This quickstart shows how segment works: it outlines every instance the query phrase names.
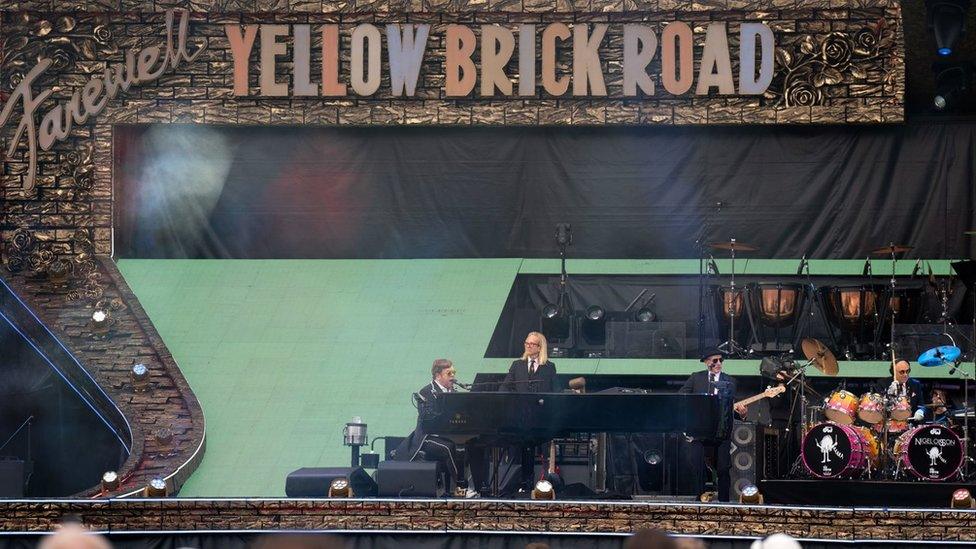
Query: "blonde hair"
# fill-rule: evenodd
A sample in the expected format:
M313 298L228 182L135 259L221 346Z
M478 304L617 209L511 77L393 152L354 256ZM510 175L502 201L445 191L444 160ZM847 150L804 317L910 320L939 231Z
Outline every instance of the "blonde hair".
M542 333L533 331L528 333L526 337L534 336L539 339L540 347L540 351L538 356L538 360L540 365L544 364L548 362L548 357L547 340ZM521 359L528 360L529 356L528 352L523 352Z

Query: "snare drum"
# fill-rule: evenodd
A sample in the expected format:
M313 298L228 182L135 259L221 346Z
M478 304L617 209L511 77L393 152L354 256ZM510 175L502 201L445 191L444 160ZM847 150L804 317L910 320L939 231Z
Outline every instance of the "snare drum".
M863 474L867 468L870 454L863 436L857 428L846 425L828 422L817 425L804 436L802 443L802 458L804 466L811 475L817 478L852 478Z
M890 416L893 420L904 421L912 417L912 412L909 400L906 396L902 396L898 397L895 397L889 407Z
M894 454L899 471L904 471L918 479L927 480L946 480L956 475L962 464L962 445L959 437L949 429L941 425L928 424L917 427L899 436L894 447Z
M853 423L857 416L858 406L858 398L852 393L845 390L835 390L826 400L824 410L824 414L828 420L846 425Z
M863 421L870 424L880 423L883 419L884 413L884 405L882 396L877 393L866 393L861 396L858 407L858 417Z

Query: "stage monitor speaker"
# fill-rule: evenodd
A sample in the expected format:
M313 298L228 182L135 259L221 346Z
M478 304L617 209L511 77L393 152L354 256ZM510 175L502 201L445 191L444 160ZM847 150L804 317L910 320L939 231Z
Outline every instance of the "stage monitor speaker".
M379 497L440 497L444 491L440 481L441 477L438 463L422 461L415 462L397 461L388 460L380 463L376 473L376 479Z
M759 451L758 428L756 424L751 422L735 421L733 427L731 435L731 468L730 475L732 500L737 501L744 487L751 484L758 486L757 472L761 472L762 468L757 466L757 457L761 455Z
M354 497L375 497L377 493L377 485L371 476L361 467L354 468L348 467L337 467L333 468L302 468L292 472L287 476L285 489L287 497L327 497L330 485L335 478L345 478L349 481Z
M0 498L23 498L25 495L25 472L24 461L18 458L0 457Z

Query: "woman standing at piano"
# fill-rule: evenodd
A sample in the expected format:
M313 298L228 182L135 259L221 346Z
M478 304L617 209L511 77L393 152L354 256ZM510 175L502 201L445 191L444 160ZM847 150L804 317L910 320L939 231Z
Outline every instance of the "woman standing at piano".
M513 362L501 386L501 390L507 392L553 392L555 388L556 365L548 360L547 341L544 335L538 332L530 332L526 337L524 344L524 352L521 358Z
M547 341L544 335L538 332L529 332L524 342L524 352L521 358L514 361L501 385L501 390L507 392L527 393L552 392L556 390L555 386L556 366L548 360ZM534 484L534 478L535 446L523 446L514 448L520 457L521 467L521 482L520 491L530 491Z

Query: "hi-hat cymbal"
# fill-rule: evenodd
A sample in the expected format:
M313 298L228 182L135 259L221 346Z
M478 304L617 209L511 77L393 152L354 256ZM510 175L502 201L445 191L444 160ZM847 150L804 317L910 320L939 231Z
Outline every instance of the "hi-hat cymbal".
M976 236L976 230L967 230L969 231L964 231L964 233L962 234L969 236Z
M757 246L737 241L733 239L732 241L715 242L707 244L709 248L717 250L725 250L729 251L733 250L746 252L760 250Z
M839 365L833 353L823 343L816 339L812 338L804 338L801 343L801 347L807 359L819 370L825 374L831 376L836 376L839 372Z
M875 249L870 252L873 255L888 255L900 253L904 253L912 250L914 247L903 245L896 245L892 244L890 245Z

